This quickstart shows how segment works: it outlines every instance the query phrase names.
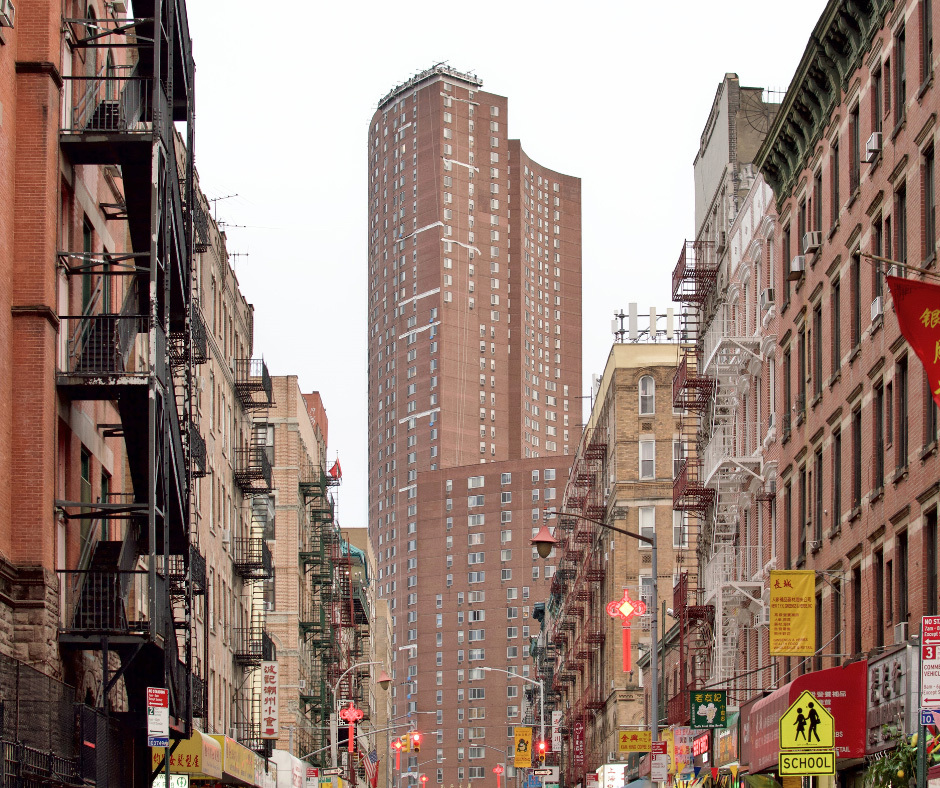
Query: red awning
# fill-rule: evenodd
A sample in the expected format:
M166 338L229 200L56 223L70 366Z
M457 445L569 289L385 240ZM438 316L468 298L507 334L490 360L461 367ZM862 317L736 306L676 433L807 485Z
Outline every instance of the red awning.
M811 672L797 678L769 695L745 705L741 708L742 729L742 767L752 774L777 767L779 754L779 719L804 690L813 693L834 716L837 759L864 758L866 753L866 728L867 662L861 661L845 666Z

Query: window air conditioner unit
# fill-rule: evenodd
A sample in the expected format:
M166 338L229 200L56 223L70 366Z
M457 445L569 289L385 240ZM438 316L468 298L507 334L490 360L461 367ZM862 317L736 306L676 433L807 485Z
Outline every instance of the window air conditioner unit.
M775 302L775 292L773 288L766 288L761 292L760 301L760 306L762 310L767 311Z
M305 690L306 688L306 680L302 678L298 680L298 686L299 690Z
M882 150L882 133L878 132L875 132L871 134L866 143L866 163L872 164L876 161Z
M822 242L822 231L809 231L804 234L802 241L802 250L804 254L813 253L817 251L820 247Z
M758 626L769 626L770 622L770 608L769 604L765 604L765 605L761 607L758 616Z
M221 539L223 543L231 543L231 530L228 528L222 528Z
M790 266L790 270L788 278L791 281L799 281L805 273L805 257L802 255L796 255L791 261Z
M900 622L894 626L894 639L895 645L898 645L906 641L907 641L909 633L908 626L908 622Z
M11 0L0 0L0 27L8 27L13 28L15 24L15 6Z
M808 546L811 552L815 552L821 549L822 542L819 540L809 540Z
M878 296L871 302L871 321L873 322L877 319L883 316L883 296Z

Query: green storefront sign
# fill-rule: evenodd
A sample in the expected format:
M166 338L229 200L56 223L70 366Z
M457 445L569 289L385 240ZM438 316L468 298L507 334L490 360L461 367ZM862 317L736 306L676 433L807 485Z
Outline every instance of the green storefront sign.
M690 728L725 728L727 724L726 691L722 690L696 690L690 692L690 703L691 717Z

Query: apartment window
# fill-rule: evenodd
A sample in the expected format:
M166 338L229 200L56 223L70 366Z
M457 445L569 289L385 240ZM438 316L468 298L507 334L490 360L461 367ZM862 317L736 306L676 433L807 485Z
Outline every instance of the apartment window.
M790 301L790 293L791 283L788 278L791 259L790 224L783 227L781 235L782 253L782 284L780 289L783 295L782 311L785 311Z
M853 194L859 186L860 182L861 149L860 144L861 131L860 129L859 106L856 104L850 113L849 120L850 149L849 153L850 159L850 189Z
M805 414L806 402L807 354L808 349L805 325L801 325L798 332L798 341L797 345L798 357L797 364L798 378L797 383L798 389L797 414L797 424L801 421Z
M905 469L908 463L909 433L909 418L908 359L906 355L898 361L895 374L897 395L897 439L896 454L897 470Z
M673 478L676 479L681 471L683 460L684 460L682 448L682 442L678 439L673 439Z
M841 284L840 279L836 278L832 284L831 305L831 369L833 377L838 372L841 366Z
M651 415L655 413L655 383L653 377L648 375L642 377L639 382L639 409L640 415Z
M831 520L833 529L837 530L840 526L841 522L842 478L842 438L840 429L833 432L832 445L832 471L833 475L832 498L833 515Z
M937 441L938 433L938 409L936 403L933 398L929 380L925 374L924 379L925 383L924 388L924 447L932 446Z
M641 440L639 444L640 474L641 479L655 479L655 441Z
M936 614L938 607L938 593L940 593L940 583L938 583L938 518L936 509L932 509L925 514L924 537L924 543L923 548L925 564L925 589L926 595L925 614L930 615Z
M904 531L898 535L896 541L895 560L897 580L897 622L904 622L908 621L909 611L908 582L909 578L909 565L908 532Z
M922 171L923 185L924 226L923 236L924 240L924 258L928 260L933 258L936 253L936 199L935 176L935 163L934 150L931 146L924 154Z
M821 231L823 230L822 190L823 190L822 172L821 168L816 170L814 174L813 195L814 230Z
M674 549L684 549L688 547L688 530L686 513L682 511L673 511L673 545Z
M885 468L884 459L885 438L884 421L884 385L880 383L874 387L873 394L873 485L875 490L883 489Z
M854 654L860 654L862 651L862 576L860 564L856 564L852 569L852 575L853 619L852 623L853 645L852 649Z
M895 70L894 93L894 118L896 125L904 120L906 108L906 36L905 29L903 25L895 35L894 72Z
M639 521L640 535L650 539L652 539L655 533L655 526L656 512L655 507L639 507ZM644 550L650 549L650 545L645 542L638 542L637 549Z
M814 523L814 540L821 545L822 535L822 526L824 509L823 474L823 451L821 446L816 448L814 455L813 483L814 495L814 511L813 515Z
M823 361L822 363L823 351L822 312L822 307L819 302L813 309L813 391L814 397L822 395Z
M883 234L884 230L881 216L879 216L872 222L872 243L871 243L873 254L880 256L884 255L883 243L884 239ZM883 292L883 285L884 271L882 262L879 260L872 260L872 283L873 297L881 296Z
M880 647L884 645L885 597L884 574L884 552L880 549L873 553L873 565L874 603L874 615L873 626L875 637L875 646Z
M500 482L502 486L506 485L511 484L511 473L502 473L501 476L501 480Z
M839 140L835 139L832 144L830 156L831 190L832 203L831 208L831 225L835 226L838 222L841 205L840 188L840 179Z
M860 407L856 407L852 413L852 505L854 510L860 508L862 499L862 420Z
M804 558L806 553L807 531L809 513L808 498L809 493L808 486L808 473L806 467L802 466L799 470L798 479L799 531L799 547L798 560Z
M792 565L792 508L792 484L788 479L784 488L784 560L785 568L789 569Z
M851 287L851 336L853 348L858 346L861 341L861 317L862 313L861 298L861 279L860 257L857 253L852 255L851 266L851 279L850 283Z
M895 216L894 220L896 237L895 250L896 259L903 263L907 263L908 251L908 240L907 203L906 187L903 183L895 193ZM899 275L906 276L906 269L901 268Z
M511 491L502 491L501 494L501 504L507 504L511 503L512 495Z
M884 89L882 71L879 66L872 73L871 93L872 101L872 131L881 133L884 108L883 99L883 93Z

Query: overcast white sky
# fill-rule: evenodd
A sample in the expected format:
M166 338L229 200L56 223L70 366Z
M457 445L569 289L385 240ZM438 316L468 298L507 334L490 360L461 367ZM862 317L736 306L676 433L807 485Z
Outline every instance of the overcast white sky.
M342 527L367 525L366 262L366 141L369 121L379 99L394 85L441 60L482 77L484 90L509 97L509 134L540 164L582 178L584 390L589 390L591 373L602 372L611 344L610 319L615 310L637 301L641 310L670 306L670 276L684 238L693 232L692 161L717 87L726 72L736 72L744 85L786 89L825 0L794 0L784 6L762 0L681 0L669 3L593 0L577 3L510 0L456 4L409 1L364 3L285 0L268 5L246 0L188 0L188 10L196 64L196 161L203 189L210 198L239 195L217 202L217 217L228 224L229 253L241 255L233 259L242 290L255 309L255 355L263 355L273 375L297 374L303 391L320 390L329 416L330 461L338 451L345 476L338 500Z

